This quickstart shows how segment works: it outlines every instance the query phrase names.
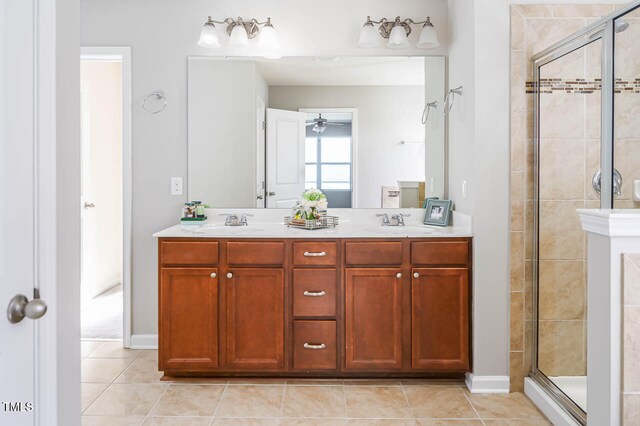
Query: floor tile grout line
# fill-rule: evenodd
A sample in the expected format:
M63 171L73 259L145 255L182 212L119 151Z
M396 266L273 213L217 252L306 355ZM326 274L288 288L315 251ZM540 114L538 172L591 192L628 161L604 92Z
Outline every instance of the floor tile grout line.
M474 412L475 412L482 424L486 426L486 424L484 420L481 416L477 409L471 400L471 399L463 389L463 394L472 408Z
M223 399L225 395L229 385L228 382L227 382L219 399L210 422L209 425L212 426L215 420L219 409L222 404Z
M411 414L414 426L415 424L416 426L416 417L412 407L410 403L406 394L404 386L401 381L401 383L400 387L403 395Z
M140 424L142 425L146 422L150 415L159 403L160 401L171 386L171 384L168 384L158 399L155 403L147 413L142 423Z
M349 417L349 411L346 394L346 389L344 383L344 381L341 387L342 387L343 396L345 407L345 414L347 418L348 419ZM347 420L347 423L350 423L349 420Z
M286 394L287 386L285 380L285 385L283 386L281 403L280 406L280 412L279 417L277 423L279 425L284 414L284 409Z
M81 412L81 417L85 412L110 388L112 383L109 383L105 385L107 385L99 395L83 410ZM84 383L85 384L106 384L104 383ZM83 382L82 384L81 382L81 388L83 384ZM82 389L81 392L82 394Z

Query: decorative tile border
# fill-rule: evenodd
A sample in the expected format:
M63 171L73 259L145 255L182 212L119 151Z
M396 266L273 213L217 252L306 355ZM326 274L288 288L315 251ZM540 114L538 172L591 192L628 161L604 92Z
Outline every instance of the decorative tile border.
M545 94L562 93L589 94L601 90L603 81L599 78L589 79L571 79L551 78L549 79L540 79L540 93ZM616 79L615 86L615 93L640 93L640 77L633 79ZM535 93L534 81L526 81L526 94Z

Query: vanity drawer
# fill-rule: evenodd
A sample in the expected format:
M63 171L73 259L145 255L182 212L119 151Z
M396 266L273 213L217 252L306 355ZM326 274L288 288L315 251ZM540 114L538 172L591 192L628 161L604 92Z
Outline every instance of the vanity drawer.
M277 241L275 242L231 242L227 243L227 263L230 265L280 265L284 264L285 253L285 246L284 242Z
M169 265L210 265L218 263L219 246L218 242L208 241L200 241L196 242L188 241L164 241L160 243L160 260L162 264Z
M373 266L390 265L398 265L402 264L402 242L378 242L345 242L345 261L346 265L369 265Z
M294 322L294 336L293 365L295 370L332 370L337 368L336 356L337 352L336 347L336 321L305 321L299 320Z
M411 247L411 259L413 264L420 265L467 265L469 261L469 246L467 241L439 241L435 242L412 242Z
M295 242L293 245L293 257L295 265L316 265L331 266L336 265L337 257L337 242Z
M299 317L306 317L321 316L331 317L336 315L336 300L337 274L336 269L295 269L293 276L293 308L294 316Z

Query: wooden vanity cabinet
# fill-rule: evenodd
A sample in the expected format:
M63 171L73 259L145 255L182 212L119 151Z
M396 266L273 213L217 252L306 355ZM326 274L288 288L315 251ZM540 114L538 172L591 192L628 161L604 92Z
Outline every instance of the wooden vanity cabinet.
M200 375L219 376L237 376L400 377L459 375L470 370L470 304L471 238L407 238L315 240L160 238L159 243L159 368L168 376Z
M226 289L226 363L228 368L233 369L254 371L267 370L281 370L284 366L284 273L283 268L231 268L224 277Z
M166 371L175 370L206 371L217 369L219 365L218 348L218 330L219 300L218 295L219 281L216 268L162 268L160 275L159 319L159 365L161 370Z
M400 268L347 268L345 274L345 366L347 370L396 370L403 368L403 308L402 304L403 278Z

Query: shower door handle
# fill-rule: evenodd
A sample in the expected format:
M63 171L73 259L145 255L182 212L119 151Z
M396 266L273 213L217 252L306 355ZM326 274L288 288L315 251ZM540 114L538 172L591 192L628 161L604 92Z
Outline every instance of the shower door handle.
M613 191L615 195L621 195L622 179L620 172L616 169L614 169L613 178ZM601 169L598 169L594 174L592 178L592 185L595 191L599 194L601 193Z

